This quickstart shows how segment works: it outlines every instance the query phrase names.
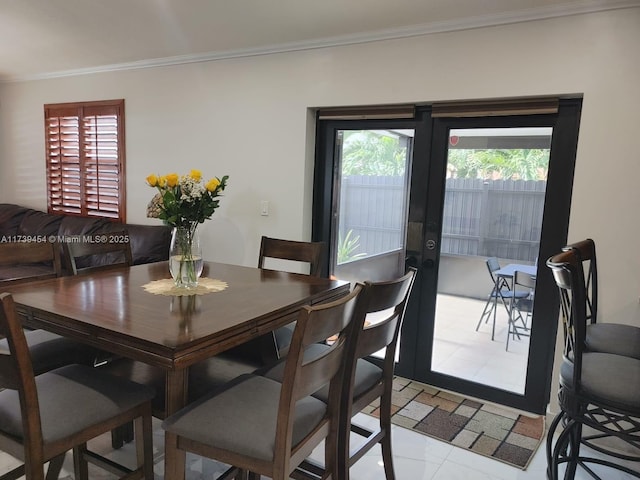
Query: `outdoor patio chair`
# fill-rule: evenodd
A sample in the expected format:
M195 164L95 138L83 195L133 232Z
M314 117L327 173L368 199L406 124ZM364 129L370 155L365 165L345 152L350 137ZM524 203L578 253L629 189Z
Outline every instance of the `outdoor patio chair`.
M510 313L508 323L508 329L506 345L506 351L508 351L510 337L514 340L530 336L530 329L529 322L532 317L534 296L536 281L535 277L525 272L515 270L513 280L513 294L510 299Z
M504 307L509 319L511 316L511 308L512 300L526 298L529 293L522 291L516 292L512 290L508 282L504 278L495 276L494 273L501 268L497 257L490 257L486 259L486 264L493 286L476 327L476 331L478 331L483 322L486 323L492 318L492 334L491 339L494 340L495 336L495 329L498 299Z

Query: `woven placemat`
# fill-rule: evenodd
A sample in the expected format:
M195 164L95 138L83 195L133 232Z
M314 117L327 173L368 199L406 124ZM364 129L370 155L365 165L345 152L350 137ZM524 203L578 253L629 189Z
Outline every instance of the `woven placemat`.
M218 292L225 290L228 286L227 282L219 280L202 277L198 280L198 285L194 288L182 288L176 287L173 279L166 279L156 280L143 285L143 288L148 292L153 294L169 296L182 296L201 295Z

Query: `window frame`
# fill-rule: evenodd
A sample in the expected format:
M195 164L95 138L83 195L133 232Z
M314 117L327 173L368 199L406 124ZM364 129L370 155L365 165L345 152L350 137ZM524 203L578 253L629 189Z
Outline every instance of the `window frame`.
M45 152L47 195L47 212L54 214L61 214L85 217L103 218L122 223L126 223L125 128L125 118L124 99L48 104L44 105ZM99 117L115 119L115 130L113 123L104 125L104 129L100 130ZM62 132L65 125L71 126L71 133ZM90 130L95 126L99 130Z

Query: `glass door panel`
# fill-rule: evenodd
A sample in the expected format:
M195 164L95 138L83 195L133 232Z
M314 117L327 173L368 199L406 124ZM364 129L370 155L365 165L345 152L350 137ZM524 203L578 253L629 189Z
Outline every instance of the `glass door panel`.
M338 187L335 194L336 213L333 219L334 224L332 229L330 273L337 278L352 281L370 280L375 281L392 279L405 273L406 225L408 202L408 179L414 132L412 129L366 129L352 130L338 129L335 133L335 158L338 159L334 186Z
M519 270L535 275L539 249L552 135L552 127L531 127L527 128L493 128L451 129L449 135L436 306L431 365L432 371L524 395L529 355L529 341L532 329L533 289L514 285L514 271Z

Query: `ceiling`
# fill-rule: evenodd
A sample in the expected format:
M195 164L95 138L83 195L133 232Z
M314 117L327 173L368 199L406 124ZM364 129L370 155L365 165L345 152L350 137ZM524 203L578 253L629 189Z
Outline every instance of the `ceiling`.
M127 68L136 68L305 49L394 38L612 9L640 6L639 0L292 0L0 0L0 81L17 81Z

